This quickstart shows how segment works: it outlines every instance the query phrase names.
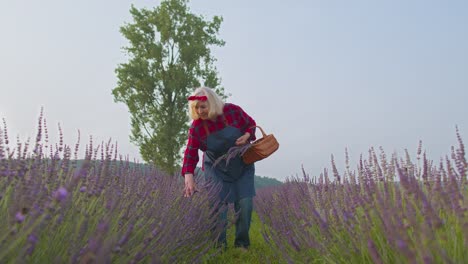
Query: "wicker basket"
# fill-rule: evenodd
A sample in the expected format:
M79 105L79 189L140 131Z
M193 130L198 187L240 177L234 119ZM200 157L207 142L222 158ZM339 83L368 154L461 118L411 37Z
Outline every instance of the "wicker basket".
M251 164L255 162L263 159L269 156L273 153L279 148L279 144L273 134L267 135L264 131L260 126L255 126L261 130L263 137L254 141L249 149L244 153L242 157L243 161L247 164Z

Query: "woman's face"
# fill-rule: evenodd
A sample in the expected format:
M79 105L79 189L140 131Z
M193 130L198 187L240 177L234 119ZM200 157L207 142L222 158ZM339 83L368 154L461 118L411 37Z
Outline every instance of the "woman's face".
M200 119L204 120L208 119L208 114L209 110L208 103L205 101L198 101L198 102L195 107L195 109Z

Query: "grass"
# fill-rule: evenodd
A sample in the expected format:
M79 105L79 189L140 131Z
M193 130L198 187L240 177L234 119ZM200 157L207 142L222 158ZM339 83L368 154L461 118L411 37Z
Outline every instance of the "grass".
M280 262L273 250L264 239L261 233L263 227L259 219L257 214L253 211L250 233L251 246L246 250L234 247L235 227L231 225L227 232L228 245L228 249L222 253L209 259L205 259L203 263L208 264L224 263L226 264L235 263L286 263L284 262Z

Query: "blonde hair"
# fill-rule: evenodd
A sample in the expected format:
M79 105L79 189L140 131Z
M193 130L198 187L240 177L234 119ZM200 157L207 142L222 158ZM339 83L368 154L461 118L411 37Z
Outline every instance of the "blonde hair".
M209 87L199 87L193 92L191 96L207 96L207 103L209 110L208 114L208 118L213 119L222 114L223 113L224 103L220 97ZM195 108L199 100L190 100L188 106L189 115L192 120L196 120L200 118Z

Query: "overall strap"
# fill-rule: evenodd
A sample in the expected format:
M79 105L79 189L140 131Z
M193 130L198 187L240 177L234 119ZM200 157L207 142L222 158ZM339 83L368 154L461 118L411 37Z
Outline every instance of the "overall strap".
M205 129L206 135L207 137L210 133L208 127L205 120L202 120L204 129Z

